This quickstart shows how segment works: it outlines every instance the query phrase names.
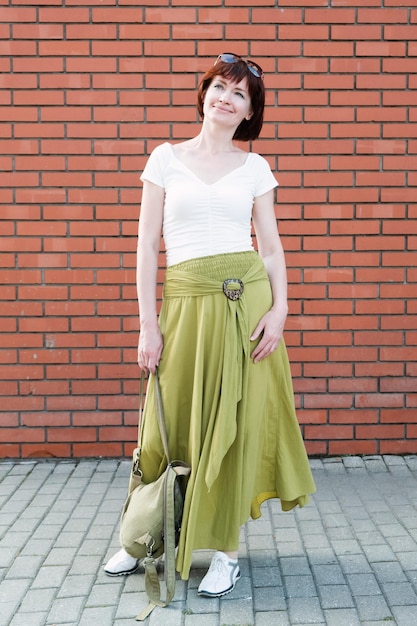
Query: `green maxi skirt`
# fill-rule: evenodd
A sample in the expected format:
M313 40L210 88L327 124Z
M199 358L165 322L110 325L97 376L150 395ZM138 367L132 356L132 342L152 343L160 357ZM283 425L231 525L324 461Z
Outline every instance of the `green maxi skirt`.
M263 262L256 252L225 254L195 259L171 266L167 269L159 323L164 339L164 347L159 367L161 388L166 417L170 457L189 463L192 469L187 488L176 565L183 579L189 578L193 549L238 550L240 528L248 519L261 517L260 505L268 498L280 498L283 511L305 505L315 488L295 411L291 376L286 349L283 339L273 354L255 365L249 355L256 344L249 339L259 320L272 306L271 288ZM155 480L164 470L166 463L158 428L151 375L145 404L142 440L141 465L145 482ZM225 279L240 279L245 287L240 298L232 301L222 292Z

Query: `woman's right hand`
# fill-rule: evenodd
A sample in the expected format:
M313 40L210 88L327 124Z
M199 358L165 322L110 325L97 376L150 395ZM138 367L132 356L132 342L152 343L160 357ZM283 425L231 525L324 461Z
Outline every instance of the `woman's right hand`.
M149 328L145 325L141 326L138 348L138 364L141 369L155 373L155 369L159 364L163 348L163 337L158 325Z

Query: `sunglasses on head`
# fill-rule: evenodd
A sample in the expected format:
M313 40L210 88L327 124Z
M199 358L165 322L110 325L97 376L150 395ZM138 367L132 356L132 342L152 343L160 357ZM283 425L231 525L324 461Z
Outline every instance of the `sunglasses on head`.
M263 79L264 73L261 67L256 63L250 60L247 60L234 53L227 52L219 55L216 60L214 64L215 66L220 60L224 63L231 63L242 62L246 64L249 70L255 77Z

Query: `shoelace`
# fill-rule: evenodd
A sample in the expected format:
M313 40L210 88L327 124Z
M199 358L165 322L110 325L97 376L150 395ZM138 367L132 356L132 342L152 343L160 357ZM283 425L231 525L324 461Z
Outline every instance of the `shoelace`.
M211 564L210 569L212 571L217 571L218 575L225 576L230 575L229 568L221 558L216 558L218 559L213 560Z

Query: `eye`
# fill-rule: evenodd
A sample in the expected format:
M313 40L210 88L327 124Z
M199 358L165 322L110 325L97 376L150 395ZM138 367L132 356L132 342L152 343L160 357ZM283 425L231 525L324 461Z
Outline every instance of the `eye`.
M245 99L245 97L243 93L239 91L238 91L235 93L243 99Z

